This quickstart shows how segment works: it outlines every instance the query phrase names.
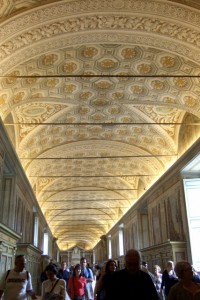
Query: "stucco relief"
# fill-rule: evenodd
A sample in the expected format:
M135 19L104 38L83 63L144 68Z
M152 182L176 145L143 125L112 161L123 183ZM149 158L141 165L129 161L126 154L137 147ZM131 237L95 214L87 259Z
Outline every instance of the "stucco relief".
M17 31L26 28L28 23L34 26L41 22L50 20L52 17L57 18L65 17L65 16L78 13L80 14L87 13L90 11L106 11L106 12L115 10L118 11L130 12L131 11L139 13L143 13L144 11L151 14L153 10L155 15L157 14L161 16L173 18L182 21L183 19L188 22L199 26L200 20L200 14L196 11L191 11L186 7L181 6L174 3L165 3L162 1L150 1L142 0L136 1L128 0L124 1L120 0L109 0L111 1L104 0L98 1L100 0L75 1L74 0L60 3L45 5L42 8L40 5L39 11L37 8L32 11L29 11L20 17L17 21ZM5 24L2 28L2 39L5 35L6 38L6 33L13 35L16 29L13 22ZM27 2L28 5L24 4L25 7L28 6L30 7L30 1Z
M160 35L164 37L169 37L194 46L199 47L200 43L200 33L187 27L180 26L172 22L169 23L162 20L145 17L118 16L114 15L106 16L97 16L93 16L70 18L65 21L61 21L48 24L37 28L33 28L26 32L22 33L11 40L7 40L0 48L0 58L3 59L7 56L12 54L16 51L23 48L43 40L43 39L54 38L59 35L64 34L84 31L99 30L131 30L131 32L136 31L149 33L155 33Z
M183 121L184 124L181 127L179 133L179 138L178 151L180 154L185 152L187 148L189 148L195 140L199 137L200 137L200 127L196 124L199 124L200 119L195 116L191 114L185 114ZM186 125L189 124L191 125Z

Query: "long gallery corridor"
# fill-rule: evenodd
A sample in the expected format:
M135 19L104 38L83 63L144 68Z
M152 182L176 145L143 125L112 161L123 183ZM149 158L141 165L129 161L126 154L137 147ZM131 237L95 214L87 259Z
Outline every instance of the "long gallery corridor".
M39 276L48 262L53 261L59 264L64 260L70 265L77 263L83 255L91 265L101 264L109 258L115 259L121 269L124 264L124 254L128 249L137 248L151 267L157 263L163 268L169 259L176 261L183 259L189 260L200 271L199 239L200 225L200 23L200 0L15 0L0 0L0 276L13 266L15 254L25 253L28 266L35 290L40 290Z

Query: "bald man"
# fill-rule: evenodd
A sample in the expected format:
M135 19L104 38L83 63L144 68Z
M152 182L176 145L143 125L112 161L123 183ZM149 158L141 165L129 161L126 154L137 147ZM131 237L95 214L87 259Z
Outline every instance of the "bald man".
M157 294L156 289L149 274L144 272L140 270L141 260L139 251L135 249L132 249L126 252L125 259L125 268L113 274L111 285L111 291L109 300L135 299L140 299L157 300L159 299Z

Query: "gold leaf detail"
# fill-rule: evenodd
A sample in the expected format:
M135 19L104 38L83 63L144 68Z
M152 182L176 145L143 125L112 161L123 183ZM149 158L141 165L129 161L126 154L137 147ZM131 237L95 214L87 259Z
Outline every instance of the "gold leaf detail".
M126 48L124 49L123 49L121 53L122 57L124 57L124 59L131 59L135 57L136 56L136 52L134 48Z

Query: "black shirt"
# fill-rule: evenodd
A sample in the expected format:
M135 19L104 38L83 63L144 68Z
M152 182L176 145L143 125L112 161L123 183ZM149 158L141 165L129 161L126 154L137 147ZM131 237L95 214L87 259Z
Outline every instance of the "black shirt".
M158 300L158 296L154 285L150 276L146 273L140 270L137 273L133 274L128 273L127 269L123 269L123 270L118 271L113 274L112 279L110 286L110 299L108 300L138 300L143 299L154 300Z

